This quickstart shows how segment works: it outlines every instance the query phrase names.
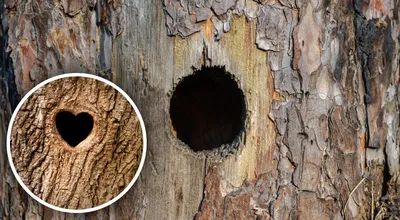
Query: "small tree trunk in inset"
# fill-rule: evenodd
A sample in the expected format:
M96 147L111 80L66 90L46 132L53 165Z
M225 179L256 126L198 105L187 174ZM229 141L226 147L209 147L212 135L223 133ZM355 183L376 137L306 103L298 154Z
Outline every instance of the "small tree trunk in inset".
M58 207L72 209L83 209L95 207L110 201L125 189L132 180L140 163L143 146L142 133L139 120L133 108L125 97L112 87L102 82L89 78L75 77L59 79L49 83L32 94L21 107L16 115L11 134L11 152L15 168L24 183L30 191L43 200ZM68 119L62 120L65 114L70 115Z

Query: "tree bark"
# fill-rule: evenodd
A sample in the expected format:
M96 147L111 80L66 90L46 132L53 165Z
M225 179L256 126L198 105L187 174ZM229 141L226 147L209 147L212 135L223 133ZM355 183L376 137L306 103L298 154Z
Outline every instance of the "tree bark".
M104 83L90 78L75 77L71 78L64 78L53 81L33 93L20 108L13 124L11 135L11 152L14 166L22 181L31 192L46 202L61 208L76 209L84 209L96 207L110 201L123 191L131 182L139 166L143 149L143 138L139 120L133 108L125 97L112 87ZM90 134L76 146L69 145L59 127L60 123L72 123L74 120L64 121L57 121L59 112L70 112L74 115L78 115L83 112L89 114L93 119ZM69 128L78 129L84 124L69 124ZM84 120L76 121L82 123Z
M20 191L8 168L3 150L1 172L2 211L6 217L68 218L115 219L287 219L380 219L398 216L400 182L399 75L399 16L400 4L398 0L306 1L252 1L248 0L204 1L149 0L85 1L64 0L56 3L44 0L27 2L7 1L1 15L3 36L8 36L7 44L1 45L2 52L13 65L2 69L2 123L4 128L19 95L23 95L36 84L49 77L65 72L89 72L110 79L125 90L139 107L148 131L148 155L141 175L134 187L119 201L106 209L84 215L68 215L43 208ZM245 97L247 110L245 136L237 151L223 159L215 160L198 153L193 153L173 135L169 113L170 96L179 80L202 66L222 65L238 79Z

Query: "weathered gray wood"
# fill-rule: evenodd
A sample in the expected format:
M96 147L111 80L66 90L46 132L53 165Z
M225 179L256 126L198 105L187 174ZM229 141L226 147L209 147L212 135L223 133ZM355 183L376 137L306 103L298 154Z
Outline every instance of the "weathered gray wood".
M400 6L397 0L345 1L249 1L185 1L167 0L161 1L129 0L105 2L64 0L60 3L44 1L18 2L8 1L2 17L8 17L2 23L8 26L8 42L18 94L22 95L40 81L62 72L86 71L106 77L120 85L132 98L141 110L148 132L148 156L142 174L132 190L117 203L104 210L86 215L89 218L176 219L232 219L236 218L283 219L337 219L370 218L374 215L390 214L389 210L379 213L390 201L399 202L393 197L400 188L399 171L400 134L399 129L399 14ZM169 116L169 95L180 79L203 65L222 65L238 78L245 95L247 109L246 136L236 153L222 160L206 159L200 154L194 154L173 136ZM12 176L2 175L3 208L5 216L29 216L80 219L85 215L66 215L45 209L18 191ZM16 94L11 80L4 78L2 88L10 88L1 108L4 116L3 123L7 123ZM2 173L9 173L7 163L3 163ZM390 178L390 187L386 188Z

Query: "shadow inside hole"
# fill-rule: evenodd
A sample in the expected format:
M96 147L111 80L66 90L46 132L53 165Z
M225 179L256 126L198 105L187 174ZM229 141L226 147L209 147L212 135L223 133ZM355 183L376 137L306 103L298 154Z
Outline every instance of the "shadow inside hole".
M244 127L245 111L244 96L233 76L226 72L224 67L203 67L192 75L185 77L177 86L171 98L170 113L172 125L176 132L178 138L188 145L194 151L211 150L219 147L223 144L231 144Z
M93 119L91 115L87 113L81 113L76 116L70 112L64 112L57 113L56 120L56 126L58 131L61 136L70 146L74 147L87 138L93 128Z

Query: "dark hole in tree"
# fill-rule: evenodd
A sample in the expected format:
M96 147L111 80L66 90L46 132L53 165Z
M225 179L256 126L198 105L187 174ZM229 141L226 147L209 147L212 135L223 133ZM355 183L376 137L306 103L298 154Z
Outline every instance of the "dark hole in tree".
M193 151L211 150L219 147L223 144L231 144L244 127L245 113L245 105L243 93L234 79L232 75L226 72L224 67L202 67L201 69L186 77L178 84L172 96L170 106L170 113L172 125L176 132L178 138L188 145Z
M74 147L87 138L93 128L93 119L91 115L87 113L81 113L76 116L70 112L64 112L57 113L56 120L56 126L58 131L61 136L70 146Z

